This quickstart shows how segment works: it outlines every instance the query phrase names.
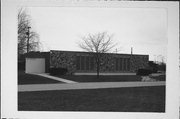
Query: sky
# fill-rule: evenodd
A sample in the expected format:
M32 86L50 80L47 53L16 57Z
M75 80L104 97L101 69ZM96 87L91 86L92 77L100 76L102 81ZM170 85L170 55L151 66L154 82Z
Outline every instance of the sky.
M31 16L32 22L32 29L38 32L40 36L40 41L43 47L42 51L57 50L80 51L84 51L78 47L77 43L80 42L82 37L88 34L92 34L106 31L108 34L113 35L113 41L118 44L114 49L115 52L117 48L118 53L131 53L131 47L133 47L133 54L145 54L149 55L150 60L158 61L162 61L162 56L166 61L167 41L167 13L165 9L151 8L109 8L87 7L28 7L27 10L28 14Z

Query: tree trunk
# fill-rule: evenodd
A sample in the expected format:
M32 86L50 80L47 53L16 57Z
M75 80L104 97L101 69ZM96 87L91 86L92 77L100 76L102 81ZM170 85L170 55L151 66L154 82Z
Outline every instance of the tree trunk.
M99 79L99 66L97 66L97 79Z

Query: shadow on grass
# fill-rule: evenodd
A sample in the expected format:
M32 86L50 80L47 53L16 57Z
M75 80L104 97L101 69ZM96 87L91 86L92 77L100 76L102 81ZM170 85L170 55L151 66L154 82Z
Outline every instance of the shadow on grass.
M27 84L45 84L58 83L62 83L62 82L47 78L44 77L31 74L27 74L23 71L18 71L18 85Z

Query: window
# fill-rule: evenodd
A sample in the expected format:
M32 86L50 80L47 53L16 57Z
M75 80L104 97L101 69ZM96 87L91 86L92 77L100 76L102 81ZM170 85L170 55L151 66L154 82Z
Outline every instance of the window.
M85 70L85 57L83 56L81 56L81 70Z
M94 68L94 58L92 57L90 57L90 70L93 70Z
M129 72L130 68L130 59L128 57L127 62L127 69Z
M119 71L122 71L122 67L123 63L122 65L123 61L122 63L122 58L119 58Z
M90 62L89 61L89 57L87 55L85 59L86 59L86 70L89 70L89 66Z
M116 58L116 71L125 71L130 70L130 59L128 58Z
M80 56L77 56L76 65L77 70L80 70Z
M94 58L93 57L85 56L77 56L76 59L77 57L76 62L76 69L79 70L94 70Z
M119 69L119 61L117 57L116 59L116 71L120 70Z

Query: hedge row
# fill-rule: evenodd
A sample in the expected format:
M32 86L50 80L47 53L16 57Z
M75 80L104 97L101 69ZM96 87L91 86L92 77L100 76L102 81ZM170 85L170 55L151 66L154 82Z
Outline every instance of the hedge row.
M138 69L138 72L137 70L136 75L144 76L148 76L148 75L153 73L153 71L149 69Z
M67 74L68 71L67 68L50 68L50 75L63 75Z

